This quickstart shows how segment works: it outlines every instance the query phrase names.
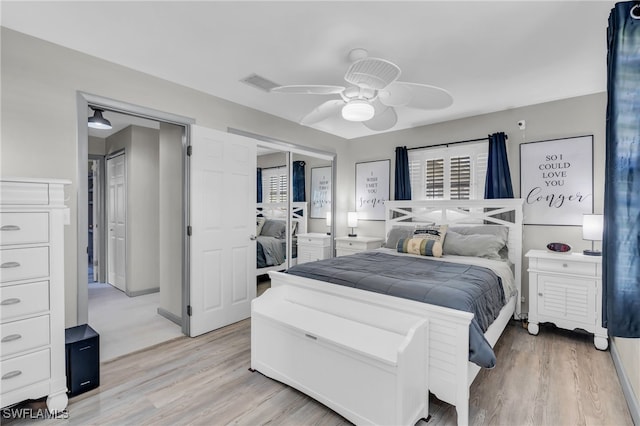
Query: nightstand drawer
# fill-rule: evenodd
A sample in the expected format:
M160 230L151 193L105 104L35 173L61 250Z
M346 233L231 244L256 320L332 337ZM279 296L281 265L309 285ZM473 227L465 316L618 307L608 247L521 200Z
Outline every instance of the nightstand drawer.
M23 320L5 323L0 326L0 356L3 357L47 345L49 344L49 315L45 315Z
M0 245L26 244L41 243L47 243L49 238L49 216L47 212L13 213L0 213Z
M306 234L299 234L297 238L297 242L299 246L306 246L329 247L330 245L330 236L325 234L315 233L308 233Z
M597 265L593 263L589 263L572 261L568 254L566 259L536 259L536 265L532 265L533 269L548 272L555 272L571 274L575 275L596 276L597 270Z
M16 285L6 286L2 288L0 299L0 318L2 321L34 314L43 313L49 310L49 281L40 281L29 283Z
M9 249L0 250L0 282L5 282L28 279L43 278L49 275L49 247L35 247L33 248Z
M363 241L359 241L355 240L351 241L342 239L336 239L336 249L344 249L356 251L362 251L367 250L370 243Z
M22 356L17 357L1 362L0 363L0 371L2 375L0 379L2 394L5 394L13 390L39 382L50 378L50 351L48 349Z

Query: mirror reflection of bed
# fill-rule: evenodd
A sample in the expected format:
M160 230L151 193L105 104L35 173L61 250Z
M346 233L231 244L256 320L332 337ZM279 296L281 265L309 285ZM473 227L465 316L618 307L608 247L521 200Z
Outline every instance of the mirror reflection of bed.
M284 271L297 263L297 235L314 232L326 234L328 230L326 217L311 217L312 194L311 187L312 168L332 167L332 162L321 155L317 157L311 153L305 154L280 150L267 142L264 146L258 145L257 168L256 225L256 260L257 294L259 296L270 287L269 271ZM327 197L329 205L324 208L330 209L331 195Z

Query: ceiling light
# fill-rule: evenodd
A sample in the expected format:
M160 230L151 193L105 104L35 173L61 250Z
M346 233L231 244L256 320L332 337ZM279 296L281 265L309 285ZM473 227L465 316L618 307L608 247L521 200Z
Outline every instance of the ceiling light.
M88 125L90 128L106 130L108 129L112 129L112 126L110 122L102 116L103 109L91 107L94 111L94 115L88 118Z
M348 102L342 109L342 116L345 120L359 122L370 120L374 115L375 111L373 106L367 101L359 99L355 99Z

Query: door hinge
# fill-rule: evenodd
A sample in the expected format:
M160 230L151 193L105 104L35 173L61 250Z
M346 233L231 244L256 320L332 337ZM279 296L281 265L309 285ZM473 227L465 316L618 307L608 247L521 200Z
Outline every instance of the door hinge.
M192 156L192 145L188 145L190 146L187 146L187 156Z
M192 235L192 228L189 224L189 226L187 226L187 235L190 236Z
M187 314L188 316L192 316L192 309L191 305L188 305L187 308Z

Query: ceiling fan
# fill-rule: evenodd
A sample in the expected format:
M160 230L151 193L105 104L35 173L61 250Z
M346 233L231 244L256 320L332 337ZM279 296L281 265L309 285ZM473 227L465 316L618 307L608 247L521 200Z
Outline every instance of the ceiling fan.
M302 119L301 124L309 126L340 113L345 120L361 122L371 130L380 131L389 129L395 125L398 119L396 111L397 106L429 110L446 108L454 102L451 96L445 89L423 84L398 81L401 71L397 65L384 59L368 57L367 49L352 49L349 55L350 65L344 77L349 86L317 85L288 85L272 88L271 92L290 94L339 95L341 99L332 99L321 104Z

